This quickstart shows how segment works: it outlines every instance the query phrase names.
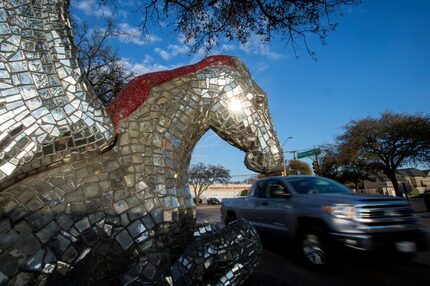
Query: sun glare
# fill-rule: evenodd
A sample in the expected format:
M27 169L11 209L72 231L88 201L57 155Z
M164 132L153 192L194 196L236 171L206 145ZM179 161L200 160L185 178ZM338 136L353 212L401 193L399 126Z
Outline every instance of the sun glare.
M236 113L242 110L242 106L241 102L237 99L236 98L232 98L229 103L229 110L232 112Z

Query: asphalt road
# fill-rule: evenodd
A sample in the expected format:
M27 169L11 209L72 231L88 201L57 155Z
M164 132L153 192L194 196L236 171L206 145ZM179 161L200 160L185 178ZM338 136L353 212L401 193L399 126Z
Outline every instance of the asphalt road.
M327 272L317 272L308 268L302 263L295 250L292 242L267 235L262 235L264 250L262 260L257 270L245 281L244 285L248 286L301 285L328 285L332 286L339 285L403 285L401 286L411 285L415 286L422 285L430 286L430 252L420 253L416 259L411 263L406 263L394 260L392 258L363 255L358 255L354 253L344 253L335 267ZM215 223L220 223L220 212L218 206L199 206L197 209L197 221L200 223L206 222ZM424 221L427 226L430 226L430 217Z

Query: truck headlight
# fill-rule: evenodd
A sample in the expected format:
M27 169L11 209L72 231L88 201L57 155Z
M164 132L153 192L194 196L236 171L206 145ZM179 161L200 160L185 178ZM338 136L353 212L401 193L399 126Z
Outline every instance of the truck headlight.
M355 208L353 205L345 204L335 204L337 205L323 206L322 208L323 210L328 212L332 215L337 218L346 219L353 219L355 216L355 212L356 214Z

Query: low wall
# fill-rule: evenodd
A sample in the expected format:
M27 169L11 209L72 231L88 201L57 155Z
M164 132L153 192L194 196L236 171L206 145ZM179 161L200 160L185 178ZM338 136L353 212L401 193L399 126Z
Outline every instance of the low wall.
M251 185L249 184L215 184L210 186L208 190L203 193L200 197L203 201L205 203L208 198L216 198L220 200L224 198L231 198L240 197L240 195L241 191L245 189L249 189ZM194 193L193 188L194 187L190 186L190 190L193 197L194 197Z

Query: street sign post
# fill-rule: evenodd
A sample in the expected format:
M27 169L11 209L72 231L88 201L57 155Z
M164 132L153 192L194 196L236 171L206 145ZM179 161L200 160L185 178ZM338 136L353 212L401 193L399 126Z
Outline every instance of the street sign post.
M316 149L312 149L304 152L297 153L297 158L299 159L309 157L316 156L320 154L321 152L320 148L314 148Z

